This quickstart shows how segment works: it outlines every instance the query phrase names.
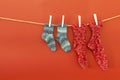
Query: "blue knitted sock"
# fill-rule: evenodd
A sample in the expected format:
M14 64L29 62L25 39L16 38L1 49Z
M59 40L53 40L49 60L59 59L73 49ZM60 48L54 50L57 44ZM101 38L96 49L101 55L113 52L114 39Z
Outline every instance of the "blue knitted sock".
M44 27L44 32L42 34L42 39L46 42L48 46L51 50L52 51L56 51L56 46L55 41L53 36L54 26L55 25L51 25L49 28L49 24L45 24Z
M59 24L57 29L58 33L56 39L60 44L62 48L65 52L67 52L71 50L71 46L70 43L67 38L67 26L65 24L63 27L60 25Z

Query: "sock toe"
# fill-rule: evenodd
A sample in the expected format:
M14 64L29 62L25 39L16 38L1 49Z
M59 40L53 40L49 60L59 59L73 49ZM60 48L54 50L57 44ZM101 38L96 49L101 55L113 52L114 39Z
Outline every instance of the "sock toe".
M52 47L51 50L52 51L56 51L56 47Z
M67 52L71 51L71 47L69 46L68 46L64 48L64 51Z

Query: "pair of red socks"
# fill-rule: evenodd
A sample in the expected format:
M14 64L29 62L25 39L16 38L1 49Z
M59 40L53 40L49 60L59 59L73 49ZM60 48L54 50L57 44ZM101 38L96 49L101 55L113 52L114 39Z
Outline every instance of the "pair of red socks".
M94 56L97 63L100 67L101 68L104 70L108 68L108 62L106 58L106 55L104 53L104 48L101 43L100 34L100 29L102 25L101 21L99 21L97 26L95 23L90 23L86 25L87 24L82 24L80 28L78 25L74 25L72 26L73 34L73 40L74 38L73 42L73 46L74 50L77 55L77 58L78 62L83 69L86 69L84 68L88 67L87 54L86 50L87 48L91 50L93 55ZM86 40L86 35L87 37L86 31L86 27L90 27L89 28L91 32L91 36L88 42Z

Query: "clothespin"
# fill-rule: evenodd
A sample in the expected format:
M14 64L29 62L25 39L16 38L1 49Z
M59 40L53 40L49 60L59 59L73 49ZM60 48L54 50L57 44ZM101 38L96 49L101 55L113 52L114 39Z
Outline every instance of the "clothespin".
M78 15L78 24L80 28L81 26L81 17L82 16Z
M62 28L64 25L64 15L62 15Z
M52 18L51 14L49 17L49 28L51 26Z
M96 13L93 14L93 15L95 23L97 24L95 25L98 25L98 21Z

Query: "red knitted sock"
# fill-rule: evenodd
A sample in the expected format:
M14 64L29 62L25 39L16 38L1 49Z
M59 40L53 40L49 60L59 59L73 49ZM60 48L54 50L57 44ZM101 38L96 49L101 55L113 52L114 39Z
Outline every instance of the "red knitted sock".
M72 26L73 34L73 43L74 51L76 52L78 60L78 62L83 69L87 67L88 66L86 52L86 27L84 24L80 27L77 26L79 25L74 25Z
M88 44L88 48L92 51L96 61L99 66L104 70L108 68L108 64L106 59L106 55L104 53L104 49L101 43L100 35L100 31L101 23L99 20L99 24L98 27L95 23L91 23L90 22L89 27L92 33L92 35Z

